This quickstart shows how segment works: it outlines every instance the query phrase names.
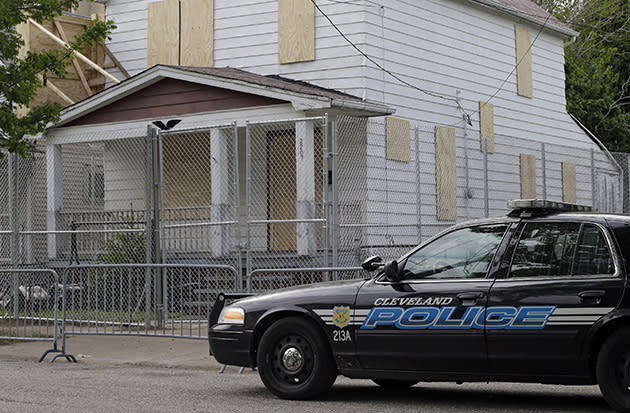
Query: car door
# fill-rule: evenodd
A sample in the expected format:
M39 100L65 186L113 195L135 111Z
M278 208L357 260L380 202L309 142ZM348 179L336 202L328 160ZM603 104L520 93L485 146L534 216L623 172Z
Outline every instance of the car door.
M448 232L411 253L400 262L402 278L399 282L388 281L383 275L365 284L358 293L355 309L355 319L360 320L361 326L356 332L357 355L362 367L367 369L433 372L441 374L453 372L483 373L487 368L487 362L483 326L483 311L492 280L487 277L489 267L509 225L504 223L463 227Z
M545 381L543 377L558 376L583 376L587 374L588 366L585 360L580 360L581 346L590 327L598 320L617 306L621 297L624 282L618 257L613 247L612 238L604 226L596 223L578 222L529 221L521 224L519 238L510 257L506 257L509 268L506 278L496 280L491 289L488 304L488 311L495 308L509 315L510 323L489 323L491 317L488 313L486 330L489 360L492 374L496 376L524 376Z

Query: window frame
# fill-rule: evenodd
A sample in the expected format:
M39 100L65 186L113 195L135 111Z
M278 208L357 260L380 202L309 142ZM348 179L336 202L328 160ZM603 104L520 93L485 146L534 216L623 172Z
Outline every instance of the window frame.
M504 252L503 248L510 237L512 227L518 224L518 221L503 220L501 221L487 222L470 225L454 226L445 231L440 232L425 242L408 252L397 260L400 265L406 264L408 257L445 236L453 232L460 230L478 227L487 226L505 225L506 229L496 249L493 257L489 264L486 276L481 278L462 278L440 279L407 279L394 282L387 280L385 274L381 272L374 279L375 283L380 285L407 284L438 283L454 283L477 282L494 279L497 277L491 277L493 266L498 258L503 255L498 252Z
M566 280L605 279L621 278L622 274L619 256L609 232L605 226L599 223L590 221L570 220L536 220L532 221L521 222L520 227L514 235L516 242L510 256L508 270L503 280L533 281ZM511 277L511 270L518 245L528 224L561 224L564 223L574 223L580 225L571 265L571 275L524 277ZM575 263L585 224L586 225L592 225L598 228L604 237L606 243L613 263L614 269L613 274L595 274L577 275L573 274L575 270Z

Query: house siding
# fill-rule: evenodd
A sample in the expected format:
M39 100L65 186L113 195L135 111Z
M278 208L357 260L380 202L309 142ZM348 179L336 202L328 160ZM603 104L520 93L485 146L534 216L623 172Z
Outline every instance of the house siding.
M324 87L336 89L361 97L366 85L362 75L365 61L329 24L321 14L316 13L316 44L315 61L287 64L278 64L278 8L276 0L259 1L245 0L235 3L228 0L215 0L214 67L235 67L261 74L278 74L300 80L308 81ZM107 5L107 18L115 21L117 28L107 45L132 76L147 68L147 26L148 0L110 0ZM364 47L366 38L362 6L351 4L332 4L324 7L326 12L352 41L360 47ZM113 74L121 79L122 75L114 70Z

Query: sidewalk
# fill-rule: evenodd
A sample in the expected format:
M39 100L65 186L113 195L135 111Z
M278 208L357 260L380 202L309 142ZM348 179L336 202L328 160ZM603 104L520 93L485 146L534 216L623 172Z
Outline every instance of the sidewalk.
M68 336L66 344L66 352L75 356L79 363L109 365L130 365L211 370L219 370L221 366L213 358L208 355L208 340L199 340L159 337L117 336L95 335ZM53 347L52 342L17 342L13 344L0 345L0 359L12 359L37 361L45 351ZM49 362L57 353L50 353L43 362ZM66 358L60 357L54 363L67 363Z

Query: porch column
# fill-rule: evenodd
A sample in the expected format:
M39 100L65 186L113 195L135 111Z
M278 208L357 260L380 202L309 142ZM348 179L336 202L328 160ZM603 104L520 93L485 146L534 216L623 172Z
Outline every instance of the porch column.
M232 139L231 130L213 128L210 132L210 152L211 174L211 216L212 222L223 222L231 220L230 190L230 167L229 158L230 153L229 146ZM223 256L230 253L232 241L231 236L231 231L232 225L227 224L225 225L215 225L211 226L211 250L213 256Z
M314 138L313 121L297 121L296 127L296 219L314 219L316 215L315 199ZM297 255L315 255L317 247L317 223L302 223L298 222L296 225Z
M59 230L58 213L63 207L63 191L62 180L63 172L62 151L60 145L48 144L46 149L47 169L47 231L54 231ZM48 257L51 259L57 258L58 252L63 248L63 236L58 234L48 234Z

